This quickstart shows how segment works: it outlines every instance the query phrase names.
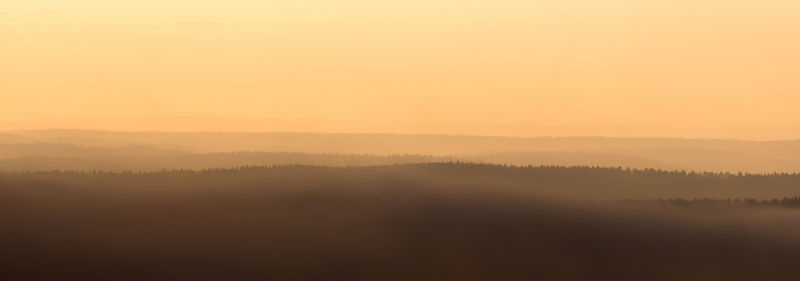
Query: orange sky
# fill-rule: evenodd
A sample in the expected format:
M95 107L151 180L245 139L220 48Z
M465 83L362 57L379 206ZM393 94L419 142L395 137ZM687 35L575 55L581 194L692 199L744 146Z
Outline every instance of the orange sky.
M536 135L538 130L525 124L574 128L563 134L764 138L800 138L800 104L800 2L792 0L730 1L688 0L562 0L556 1L500 0L485 1L427 0L383 1L361 0L296 0L286 1L240 0L213 1L165 0L110 1L92 0L35 0L0 2L0 129L56 127L74 128L188 130L326 130L317 124L339 124L329 130ZM199 125L185 120L218 120ZM456 132L442 124L461 124ZM256 125L233 124L245 120ZM508 129L495 130L498 123Z

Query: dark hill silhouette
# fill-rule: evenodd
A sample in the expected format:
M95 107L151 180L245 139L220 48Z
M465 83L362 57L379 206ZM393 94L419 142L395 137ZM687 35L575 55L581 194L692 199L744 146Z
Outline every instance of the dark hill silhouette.
M5 174L0 178L7 180L43 180L64 181L81 185L113 186L126 189L148 187L165 189L196 189L210 183L232 181L238 184L255 185L288 179L295 180L288 185L317 185L324 186L329 179L353 183L359 186L380 186L386 181L413 186L448 186L454 188L468 188L472 186L490 186L496 190L514 189L540 196L563 198L579 198L597 200L706 197L711 198L745 198L768 199L797 195L800 191L800 174L758 174L702 173L648 169L606 168L585 167L530 166L524 167L461 163L423 163L386 166L374 166L342 168L303 166L245 167L232 169L192 170L179 170L144 173L134 172L115 173L101 172L29 172Z
M652 205L638 206L555 200L542 195L611 198L670 196L773 196L799 192L800 175L764 175L690 174L649 170L543 167L510 167L468 164L419 164L349 168L293 166L143 173L101 173L53 172L0 174L0 280L454 280L795 280L800 257L796 212L791 209L737 208L708 212Z

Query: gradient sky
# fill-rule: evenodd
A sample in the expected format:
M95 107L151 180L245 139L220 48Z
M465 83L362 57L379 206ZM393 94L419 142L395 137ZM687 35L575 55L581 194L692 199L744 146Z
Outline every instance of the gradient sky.
M658 135L658 128L797 127L800 115L800 0L562 0L554 1L512 0L408 0L398 1L350 0L293 0L289 1L243 0L210 1L196 0L34 0L0 2L0 121L20 129L32 123L53 127L120 129L164 129L158 118L244 118L250 120L284 120L280 129L315 130L315 121L347 123L349 130L407 131L417 124L538 124L546 126L647 127L650 131L626 130L627 135ZM183 129L225 130L226 124L221 121ZM763 130L742 131L734 137L764 139ZM527 135L536 133L510 130L497 133ZM800 130L780 137L800 138ZM494 133L475 129L466 133ZM600 129L585 134L604 135ZM306 120L293 125L290 120Z

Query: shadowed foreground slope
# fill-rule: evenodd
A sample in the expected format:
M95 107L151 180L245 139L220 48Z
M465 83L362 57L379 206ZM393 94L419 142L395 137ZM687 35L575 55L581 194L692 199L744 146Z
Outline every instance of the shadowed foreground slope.
M660 188L689 183L692 188L722 189L725 184L738 184L741 190L764 188L788 192L797 182L797 176L768 176L747 182L746 177L692 176L653 172L579 168L509 168L497 166L454 164L428 164L385 167L345 168L288 167L140 174L96 174L44 173L0 176L0 279L7 280L793 280L800 261L800 246L785 232L794 230L784 224L752 223L757 216L746 210L691 212L670 208L636 207L546 199L537 194L556 194L559 181L571 190L609 190L608 198L630 195L607 184L645 185L653 179L663 180ZM783 222L800 222L792 210L775 210ZM664 181L668 175L682 180Z

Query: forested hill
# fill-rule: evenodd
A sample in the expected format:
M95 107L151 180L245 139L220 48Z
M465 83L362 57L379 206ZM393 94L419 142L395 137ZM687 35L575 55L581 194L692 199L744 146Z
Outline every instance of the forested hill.
M767 199L800 195L800 174L751 174L701 173L648 169L530 166L525 167L458 163L424 163L418 164L340 168L305 166L247 167L232 169L216 169L199 171L181 170L144 173L137 172L119 173L97 172L40 172L3 174L0 179L7 190L28 186L34 189L62 185L70 187L98 187L110 191L118 190L133 191L141 190L170 192L175 191L197 192L228 188L300 188L315 187L331 190L342 188L362 188L379 190L388 186L400 186L412 189L435 189L447 188L455 190L510 191L540 196L600 199L717 198L754 198Z
M796 195L800 189L800 174L741 175L579 167L517 167L454 163L431 163L384 166L348 167L289 166L140 173L33 172L0 174L0 223L0 280L329 280L602 280L796 280L797 262L800 258L796 208L725 208L717 209L663 207L657 204L618 204L606 201L633 198L752 197L772 198ZM588 203L577 198L600 200Z

